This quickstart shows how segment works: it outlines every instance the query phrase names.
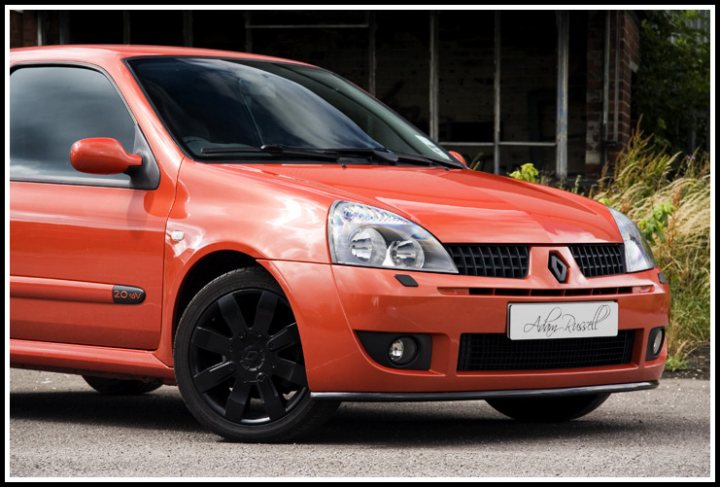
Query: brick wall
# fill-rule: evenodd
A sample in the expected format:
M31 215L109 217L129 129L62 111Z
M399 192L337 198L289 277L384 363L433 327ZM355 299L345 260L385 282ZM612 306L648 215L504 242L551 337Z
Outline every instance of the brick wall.
M23 12L11 11L10 24L10 48L33 46L37 45L37 18L35 14L31 12Z
M603 66L605 38L605 24L608 12L593 12L588 18L587 94L586 161L586 172L590 175L598 175L606 158L611 164L615 159L629 138L633 128L631 118L632 76L640 61L638 19L630 12L610 11L610 52L608 114L608 122L604 131L602 122L603 110ZM616 110L615 101L617 89L617 129L615 131ZM616 84L616 65L618 83Z
M619 144L611 148L610 153L611 161L617 155L629 138L633 128L631 120L631 103L633 66L636 70L639 63L639 27L636 19L629 12L622 12L619 17L620 44L618 48L620 56L619 61L618 109L619 113L618 122L618 140ZM611 105L612 110L616 109Z
M587 171L594 174L600 173L603 156L603 139L604 135L602 122L603 106L603 68L604 60L605 12L592 12L588 17L587 40L587 76L586 99L586 149L585 162Z

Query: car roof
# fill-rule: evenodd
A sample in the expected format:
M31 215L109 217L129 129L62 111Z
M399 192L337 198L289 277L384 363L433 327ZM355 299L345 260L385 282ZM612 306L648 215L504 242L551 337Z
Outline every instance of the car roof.
M17 48L10 49L11 61L17 62L41 60L60 61L77 61L100 62L111 58L120 59L143 56L193 56L216 57L272 61L299 64L307 64L301 62L282 58L242 52L187 47L140 45L92 44L94 45L63 45Z

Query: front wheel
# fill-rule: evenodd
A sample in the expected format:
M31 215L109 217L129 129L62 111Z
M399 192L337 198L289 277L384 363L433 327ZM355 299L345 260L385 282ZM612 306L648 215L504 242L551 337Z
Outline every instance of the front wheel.
M527 398L487 399L488 404L501 413L513 419L530 422L559 422L573 420L588 414L596 409L607 400L610 394L591 394L589 395L580 395L549 397Z
M285 441L308 431L326 420L337 407L338 403L315 400L310 396L298 328L290 306L277 283L263 269L249 268L229 272L217 278L200 290L187 307L179 323L175 341L174 358L176 378L180 392L189 410L200 422L224 438L235 441L262 442Z

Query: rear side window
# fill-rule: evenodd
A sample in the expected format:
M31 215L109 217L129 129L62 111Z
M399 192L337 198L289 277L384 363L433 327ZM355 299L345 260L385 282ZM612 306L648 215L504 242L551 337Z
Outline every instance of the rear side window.
M115 186L128 186L131 178L127 174L105 175L95 175L78 172L70 165L69 154L72 144L80 139L94 137L111 137L117 139L129 153L134 151L138 133L135 124L118 92L109 80L101 72L81 67L53 66L19 68L11 73L10 80L10 175L13 180L39 181L84 184L100 181Z

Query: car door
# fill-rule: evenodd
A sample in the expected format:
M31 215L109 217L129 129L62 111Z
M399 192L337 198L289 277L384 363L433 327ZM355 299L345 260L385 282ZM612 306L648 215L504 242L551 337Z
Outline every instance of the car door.
M165 227L172 200L170 192L157 192L160 172L148 144L115 85L104 71L94 67L75 65L44 64L15 66L10 77L10 338L16 339L138 349L156 349L160 334L163 254ZM78 172L70 165L69 156L70 146L79 139L108 136L117 139L127 152L140 154L143 160L141 168L132 174L97 175Z

